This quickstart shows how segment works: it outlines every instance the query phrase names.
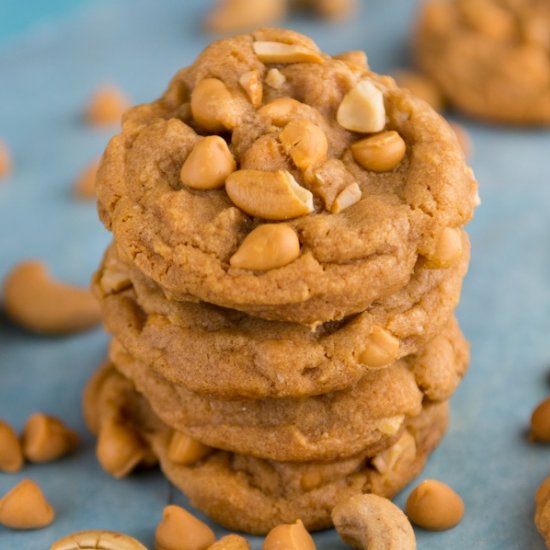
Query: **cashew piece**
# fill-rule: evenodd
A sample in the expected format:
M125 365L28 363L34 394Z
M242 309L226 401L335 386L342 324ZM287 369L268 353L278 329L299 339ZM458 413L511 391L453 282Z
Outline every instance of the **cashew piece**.
M223 537L213 544L209 546L207 550L249 550L250 546L247 540L239 535L231 534Z
M8 275L4 284L4 300L5 310L12 319L23 327L37 333L56 334L69 333L91 328L101 321L100 307L89 290L57 282L50 277L44 264L37 261L27 261L16 265Z
M99 530L87 530L69 534L55 542L51 545L50 550L84 550L88 549L93 550L147 550L145 546L135 539L128 535L111 531Z
M332 512L332 518L336 529L343 541L357 548L372 550L416 550L416 544L414 531L405 514L389 500L373 494L356 495L336 505Z

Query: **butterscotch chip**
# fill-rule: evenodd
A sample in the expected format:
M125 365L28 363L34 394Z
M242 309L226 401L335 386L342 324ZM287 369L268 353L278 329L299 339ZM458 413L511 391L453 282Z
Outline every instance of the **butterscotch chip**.
M367 340L359 359L363 363L372 368L379 368L390 364L395 361L396 357L398 356L400 343L398 339L386 330L379 327L374 327Z
M76 197L84 200L96 198L95 191L95 183L99 165L99 161L96 160L87 166L82 172L78 174L73 186L73 192Z
M39 486L34 482L28 479L22 481L0 499L0 525L13 529L23 530L30 529L37 529L45 527L53 521L55 514L54 510L46 499Z
M406 152L406 144L400 135L394 131L387 131L358 141L351 145L351 151L356 161L363 167L368 170L372 170L376 172L384 172L392 170L403 160Z
M211 452L211 448L202 444L198 441L193 439L181 432L174 432L169 446L168 455L172 462L185 465L192 464L200 460L206 456Z
M448 3L431 0L423 5L413 40L416 58L422 70L437 84L453 106L478 119L517 124L549 125L550 118L550 3L533 0L496 2L492 0L453 0Z
M78 444L79 440L78 435L61 421L54 417L39 413L34 413L27 421L24 428L22 436L22 445L25 458L31 462L40 463L52 461L74 450Z
M315 550L316 546L311 536L305 528L301 520L298 520L297 523L280 525L272 529L265 538L262 548L264 550L278 550L283 548L286 550Z
M458 524L461 520L464 514L464 504L462 498L451 488L447 485L437 480L425 480L412 491L407 500L406 507L406 514L413 523L424 529L438 531L450 529Z
M144 460L147 455L147 450L143 441L135 430L126 424L114 419L107 419L101 427L97 443L96 452L97 458L103 469L112 475L116 478L122 478L129 474L138 464Z
M0 419L0 471L8 473L14 473L20 470L23 465L23 456L20 443L16 433L11 426Z
M550 442L550 398L547 398L540 403L539 403L533 412L531 418L531 424L530 436L535 441L545 442Z
M335 55L334 58L345 62L349 64L359 66L364 68L368 68L368 58L365 52L361 50L352 50Z
M207 130L213 132L220 132L224 130L233 128L236 123L233 100L232 95L225 85L221 80L214 78L206 78L198 83L191 94L191 110L194 120L201 126Z
M295 119L287 124L278 136L286 153L291 157L295 165L300 169L305 170L319 164L326 159L328 148L328 144L327 139L322 129L318 126L305 119Z
M208 526L181 507L174 505L169 505L164 508L162 520L157 527L155 534L155 550L205 550L214 543L215 539L214 533Z
M7 145L2 141L0 141L0 180L4 179L11 173L11 169L12 165L11 158Z
M120 122L123 114L130 106L129 100L123 92L118 87L111 85L103 85L96 90L90 99L85 111L85 117L88 123L95 125L112 125Z
M436 240L434 250L426 259L426 266L434 268L446 268L455 264L460 258L463 252L461 230L457 228L445 228L441 233Z
M266 271L284 266L298 258L300 254L300 246L297 234L290 226L283 224L264 224L255 228L243 241L236 252L230 259L230 266L242 269Z
M205 190L218 188L223 186L227 178L236 168L236 164L233 156L226 142L221 137L215 136L208 136L197 142L182 166L180 173L180 177L181 183L191 188L196 189Z

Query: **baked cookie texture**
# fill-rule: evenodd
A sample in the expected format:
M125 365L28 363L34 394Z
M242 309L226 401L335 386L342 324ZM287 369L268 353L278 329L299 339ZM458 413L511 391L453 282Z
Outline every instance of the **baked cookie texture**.
M372 455L386 448L401 434L409 419L420 414L423 402L448 400L460 382L468 367L468 345L456 326L428 345L421 354L399 361L387 368L369 371L360 381L344 390L307 398L281 398L225 400L202 396L171 383L144 364L137 361L116 341L111 344L110 359L125 376L131 380L159 417L168 425L209 446L262 458L284 461L336 460L340 457L361 453Z
M324 55L308 37L287 30L266 29L212 43L189 68L179 71L160 100L128 110L121 133L110 141L98 172L97 189L100 218L114 234L121 257L160 285L171 300L182 301L197 299L264 318L313 325L353 315L406 286L420 257L433 266L458 258L441 258L443 244L470 219L476 203L476 182L447 123L428 106L397 86L390 78L373 74L367 67ZM283 223L299 237L299 257L275 269L261 270L238 267L234 256L247 236L266 221ZM180 181L181 168L205 136L222 136L236 168L218 188L198 189ZM350 147L369 135L383 130L397 132L407 147L403 158L391 171L368 170L358 163ZM360 121L370 111L369 121Z
M300 517L308 530L319 530L331 526L330 511L339 500L364 492L370 492L391 497L420 473L430 452L435 448L446 431L448 416L448 403L425 405L421 413L409 421L406 428L394 444L375 456L358 455L331 462L284 463L216 450L191 466L183 466L170 461L168 450L173 431L154 414L146 401L134 389L130 381L124 378L111 364L107 364L92 377L87 386L84 397L84 414L89 428L95 433L101 432L102 422L116 415L139 434L158 458L165 475L190 498L192 504L228 529L262 534L279 524L292 522Z
M465 227L477 203L477 185L450 127L430 106L368 69L364 52L349 52L330 58L308 38L287 30L266 29L213 43L188 67L178 72L159 101L131 109L104 153L97 179L98 213L114 237L92 282L111 341L108 361L91 379L84 395L84 411L89 428L98 435L97 456L103 468L118 479L138 467L159 463L165 474L198 508L228 528L257 534L300 518L310 531L331 526L331 508L341 499L366 491L391 497L417 475L446 430L448 402L468 368L469 350L454 315L471 255Z
M498 122L521 124L550 125L550 4L545 0L430 0L422 7L414 39L414 47L418 64L439 86L453 105L473 117Z
M202 303L169 301L159 287L138 271L121 262L113 247L109 248L92 285L101 304L106 327L126 348L132 355L174 384L205 395L223 398L264 397L294 397L320 394L345 388L357 382L371 368L361 359L372 330L380 328L391 333L398 343L393 360L416 353L448 327L447 333L456 333L457 329L452 317L459 300L462 281L469 261L469 244L463 232L463 255L456 265L447 269L428 269L420 263L406 287L391 296L374 304L367 310L342 322L321 324L314 330L298 324L263 320L238 312Z

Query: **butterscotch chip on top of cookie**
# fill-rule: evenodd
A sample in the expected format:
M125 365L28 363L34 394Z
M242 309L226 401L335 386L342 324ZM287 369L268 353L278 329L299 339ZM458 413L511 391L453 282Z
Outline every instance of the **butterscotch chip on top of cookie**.
M454 106L476 118L508 123L546 125L550 124L550 3L536 0L454 0L446 2L430 0L422 7L414 39L418 64L436 83Z
M265 318L314 325L355 314L407 285L419 257L433 258L440 234L447 229L459 229L472 217L477 185L447 124L431 108L396 86L390 78L378 76L360 62L347 62L325 55L309 37L282 29L265 29L210 44L191 66L179 71L160 100L131 109L124 117L123 131L109 143L99 172L97 187L101 220L114 233L120 252L141 271L162 287L171 300L184 301L191 297ZM285 262L231 262L250 233L267 222L285 223L299 238L299 254L285 255ZM210 165L199 172L195 157L205 158L215 152L200 148L214 140L224 168L213 176Z

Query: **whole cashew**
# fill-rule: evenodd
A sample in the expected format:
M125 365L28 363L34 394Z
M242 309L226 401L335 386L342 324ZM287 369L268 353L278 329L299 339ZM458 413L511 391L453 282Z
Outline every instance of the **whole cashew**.
M110 531L98 530L89 530L70 534L55 542L51 545L50 550L83 550L87 549L94 550L148 550L138 541L128 535Z
M18 264L8 275L4 284L4 300L5 310L12 319L23 327L37 333L60 334L74 332L89 328L99 323L101 319L100 308L89 290L60 283L50 277L44 264L37 261L28 261Z
M416 550L415 536L412 527L404 513L389 500L373 494L365 494L352 497L336 505L332 512L332 518L336 529L342 539L353 547L367 550Z

